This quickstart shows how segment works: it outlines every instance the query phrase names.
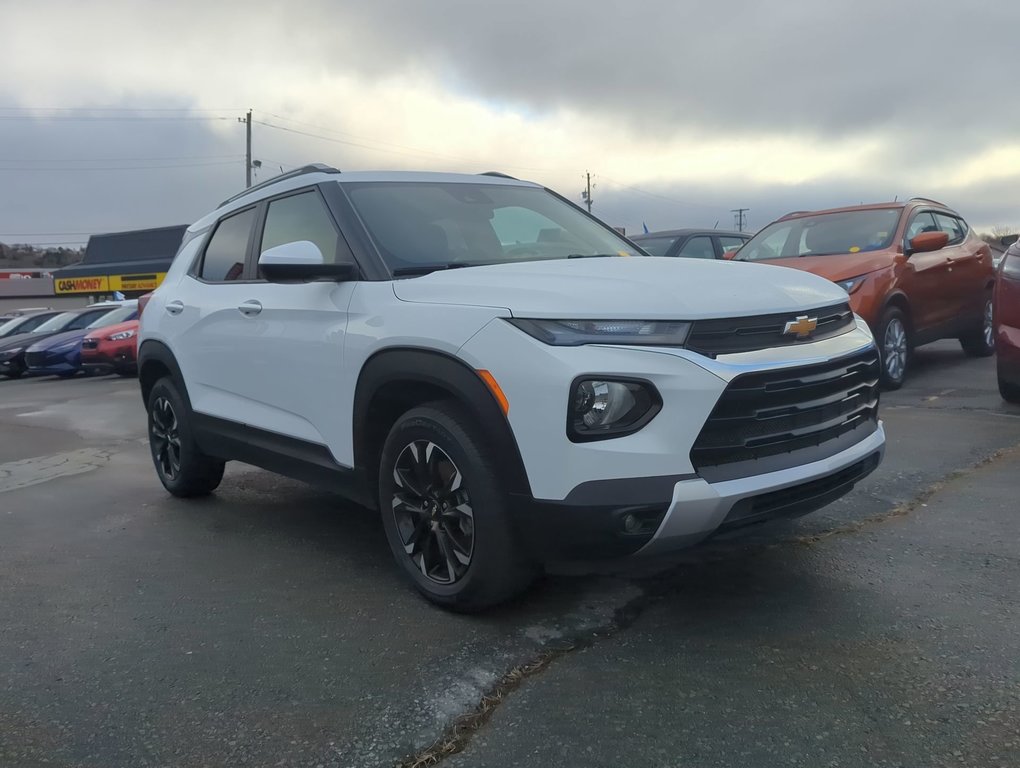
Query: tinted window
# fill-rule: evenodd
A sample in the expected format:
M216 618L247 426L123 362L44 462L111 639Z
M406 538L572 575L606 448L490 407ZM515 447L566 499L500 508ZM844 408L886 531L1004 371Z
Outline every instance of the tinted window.
M926 232L933 232L940 231L931 213L929 212L922 212L914 216L911 220L906 233L906 238L908 242L919 234Z
M681 248L678 255L687 258L714 259L715 255L714 248L710 237L706 236L695 236L688 239Z
M735 251L742 247L746 243L748 238L743 238L735 236L717 236L723 253L727 253Z
M754 236L740 253L740 260L832 255L884 249L890 245L899 221L901 208L849 210L805 216L772 224Z
M251 208L221 221L206 248L199 276L204 280L214 282L237 280L242 276L250 232L255 219L255 209Z
M940 231L946 232L949 236L949 244L955 244L963 241L965 234L964 224L956 217L940 213L935 213L935 219L938 225Z
M639 246L653 256L664 257L675 242L677 238L673 237L651 237L636 239L635 241Z
M94 319L87 327L92 328L102 327L115 324L133 319L136 315L138 309L133 305L124 305Z
M0 325L0 337L23 333L27 333L33 331L49 319L55 316L52 314L40 314L26 317L19 317L8 321Z
M331 217L324 203L316 191L313 190L273 201L269 204L259 254L282 244L300 241L309 241L318 246L326 263L335 263L337 259L338 234Z
M481 183L372 182L344 184L350 200L389 267L393 269L451 263L469 265L600 255L642 255L624 239L544 189L536 187Z

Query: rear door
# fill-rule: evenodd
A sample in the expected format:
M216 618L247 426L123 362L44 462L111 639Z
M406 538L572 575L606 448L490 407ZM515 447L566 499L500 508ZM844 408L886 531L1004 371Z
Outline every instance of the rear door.
M948 321L954 316L956 308L950 304L948 287L949 271L949 260L946 248L937 251L911 254L908 261L908 268L904 273L904 288L910 301L914 331L923 331ZM904 238L907 245L914 236L925 232L940 231L932 211L915 211L908 222Z

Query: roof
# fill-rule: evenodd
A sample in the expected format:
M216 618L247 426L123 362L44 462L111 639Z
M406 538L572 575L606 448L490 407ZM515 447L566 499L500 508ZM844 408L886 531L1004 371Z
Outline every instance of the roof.
M925 197L915 197L905 201L894 201L857 205L850 205L817 210L790 212L778 220L784 220L824 214L861 210L902 209L909 205L919 205L939 208L949 211L953 211L950 207L940 202Z
M647 238L674 237L687 236L693 234L698 234L732 236L750 238L753 233L728 230L724 230L701 228L680 228L682 229L664 230L638 234L629 237L632 241L639 241Z
M270 179L246 190L225 201L219 207L190 226L188 230L194 232L204 230L226 213L252 204L267 197L300 188L326 182L336 182L342 184L373 182L465 183L537 187L541 185L515 179L502 175L449 173L433 172L378 171L340 172L333 168L319 164L315 164Z

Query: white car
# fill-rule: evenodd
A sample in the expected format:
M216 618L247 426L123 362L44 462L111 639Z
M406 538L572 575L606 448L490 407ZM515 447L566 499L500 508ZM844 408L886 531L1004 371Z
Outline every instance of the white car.
M463 611L488 607L523 590L548 560L664 553L754 521L809 512L843 495L882 461L885 437L878 415L878 357L870 331L850 310L845 292L828 280L781 267L652 257L579 208L541 186L496 174L341 173L325 166L310 166L250 188L190 227L170 271L142 314L138 365L155 467L164 486L178 497L208 494L218 486L227 460L238 460L338 489L355 501L378 508L396 561L418 589L436 603Z

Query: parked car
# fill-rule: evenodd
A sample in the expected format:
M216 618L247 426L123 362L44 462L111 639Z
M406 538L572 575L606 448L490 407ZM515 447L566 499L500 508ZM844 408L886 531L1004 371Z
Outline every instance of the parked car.
M653 232L632 236L631 240L641 246L643 250L654 256L717 259L723 258L726 254L735 252L751 238L751 234L743 232L694 229L678 229L673 230Z
M96 330L137 318L137 300L127 300L110 307L83 329L74 329L55 334L32 344L25 349L25 363L28 373L32 375L55 375L66 378L76 375L82 368L81 354L83 338Z
M40 325L61 312L61 310L27 310L11 316L0 324L0 339L8 338L17 334L28 333L34 330Z
M772 517L805 514L841 496L880 464L885 437L877 414L879 358L869 329L856 323L843 291L826 279L777 267L645 256L619 234L547 188L499 175L340 172L313 165L257 185L229 200L188 229L179 253L140 319L139 376L155 473L169 493L186 498L210 493L220 484L226 460L239 460L343 490L349 497L378 508L394 557L407 578L431 601L460 610L481 609L521 592L549 559L647 554L686 547L712 534ZM821 317L837 319L814 331Z
M992 291L995 279L989 247L970 228L960 215L938 202L922 198L906 201L791 214L765 227L734 255L737 260L772 263L812 272L838 283L850 296L851 307L874 331L882 356L882 384L894 390L903 384L913 348L943 338L958 338L966 354L985 357L993 354L992 315Z
M1020 403L1020 244L1014 239L1000 263L996 285L994 303L994 327L997 364L998 388L1004 400L1013 403Z
M137 340L138 320L134 319L126 322L103 327L93 331L89 331L82 341L81 356L81 367L87 374L96 375L115 373L122 376L130 376L136 373Z
M19 378L27 371L25 356L26 348L37 342L59 333L70 330L83 329L90 323L119 306L117 303L110 302L93 305L89 307L61 312L40 325L31 332L16 334L0 340L0 374L12 378Z

